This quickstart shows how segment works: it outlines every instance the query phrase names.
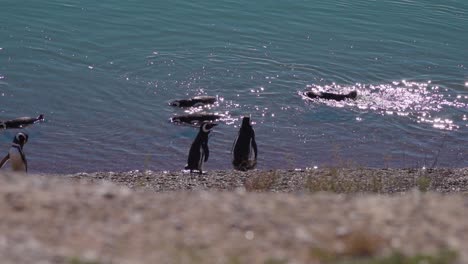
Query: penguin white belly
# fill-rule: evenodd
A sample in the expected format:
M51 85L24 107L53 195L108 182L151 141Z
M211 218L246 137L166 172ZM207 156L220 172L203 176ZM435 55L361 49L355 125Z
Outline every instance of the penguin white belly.
M16 148L10 148L9 154L11 166L13 171L17 171L26 172L26 166L24 162L20 151Z
M202 150L201 153L198 165L198 170L201 171L203 170L203 164L205 156L204 152Z

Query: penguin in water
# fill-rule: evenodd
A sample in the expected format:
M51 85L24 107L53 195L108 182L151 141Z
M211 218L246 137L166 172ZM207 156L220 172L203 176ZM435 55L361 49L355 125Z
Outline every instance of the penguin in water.
M214 104L217 100L217 98L213 96L197 96L187 99L185 99L175 100L169 103L169 105L177 107L196 107L201 106Z
M351 91L350 93L346 94L340 94L324 92L319 92L307 91L309 92L304 92L304 95L310 98L314 99L316 98L329 100L342 101L346 99L350 99L355 100L357 97L357 91Z
M44 115L42 114L37 117L22 117L11 120L4 121L0 121L0 129L2 129L23 128L29 125L31 125L40 121L44 121Z
M24 145L28 142L28 136L25 132L20 132L15 135L13 142L8 153L0 162L0 169L9 159L12 166L12 170L16 172L23 172L27 173L28 169L27 162L23 149Z
M189 154L187 164L185 167L186 170L190 170L191 174L194 170L198 170L201 175L202 173L202 168L203 162L207 162L209 157L208 136L211 131L211 129L218 125L214 123L203 122L200 128L199 132L193 142L189 151Z
M180 124L184 123L193 125L198 123L202 123L206 121L217 121L222 118L223 118L223 115L210 113L201 112L203 113L198 113L181 115L177 115L171 118L170 120L171 122Z
M233 157L232 164L236 170L246 171L255 168L256 164L257 156L257 145L255 139L255 133L253 129L250 121L250 117L243 117L242 124L240 128L238 136L233 145L232 155ZM252 150L254 154L254 158L255 159L251 160L252 154Z

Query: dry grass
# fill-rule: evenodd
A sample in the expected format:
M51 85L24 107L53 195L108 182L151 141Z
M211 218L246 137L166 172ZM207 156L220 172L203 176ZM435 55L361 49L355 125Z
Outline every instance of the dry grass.
M95 261L91 261L83 260L77 257L74 257L70 259L68 264L100 264L100 263Z
M334 242L335 246L327 249L317 248L313 248L310 254L312 259L318 260L325 263L333 263L341 259L356 258L370 258L379 255L384 248L388 246L388 242L378 234L371 233L364 229L359 229L351 232L346 232L343 234L339 234L339 238ZM329 249L333 248L333 250Z
M274 185L277 181L279 177L279 175L277 171L262 171L258 173L251 176L251 177L247 178L244 184L245 189L250 192L267 191L272 190L272 189Z
M369 257L377 255L382 248L388 244L382 237L376 234L370 233L363 230L359 230L351 233L343 237L341 241L343 249L340 253L340 255L356 257Z
M314 248L311 252L310 256L313 262L328 264L423 264L452 264L457 262L458 254L454 251L445 249L433 254L427 254L405 255L399 252L394 252L388 255L382 255L382 251L388 247L389 242L379 235L374 233L370 233L363 229L344 235L335 248L335 250Z
M318 175L308 175L305 181L305 189L313 193L316 192L350 193L363 192L378 193L382 193L385 187L385 183L383 177L379 175L362 175L366 177L364 177L357 179L353 177L348 177L343 170L336 168L330 168L326 173Z
M345 180L347 179L342 180L338 178L336 173L332 171L328 175L324 175L319 177L309 177L306 179L305 188L311 192L317 192L322 191L327 192L342 193L346 193L355 192L357 188L356 184L351 180Z
M421 176L416 179L416 184L420 192L426 192L430 189L431 185L431 181L432 182L430 178L424 175Z

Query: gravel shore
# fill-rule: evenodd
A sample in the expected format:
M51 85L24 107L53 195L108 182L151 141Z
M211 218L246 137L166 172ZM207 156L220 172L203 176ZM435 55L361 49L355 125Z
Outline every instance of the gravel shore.
M397 252L410 256L417 254L438 255L452 252L456 257L455 263L468 263L468 197L465 193L468 187L468 169L401 170L355 169L321 169L306 171L254 171L249 172L215 171L200 175L177 172L114 172L52 176L48 175L0 175L0 254L3 263L65 263L69 264L138 263L335 263L361 263L343 261L387 256Z
M183 172L164 172L144 171L114 172L83 173L66 176L75 180L83 179L94 182L99 181L108 181L134 189L143 189L157 192L195 190L207 190L230 191L244 188L248 191L297 192L311 192L324 191L338 193L349 193L366 192L388 194L408 191L415 188L425 191L434 191L443 193L462 192L468 191L468 168L450 169L445 168L433 169L371 169L367 168L349 169L331 168L327 169L254 171L242 172L232 170L216 171L210 171L202 175Z

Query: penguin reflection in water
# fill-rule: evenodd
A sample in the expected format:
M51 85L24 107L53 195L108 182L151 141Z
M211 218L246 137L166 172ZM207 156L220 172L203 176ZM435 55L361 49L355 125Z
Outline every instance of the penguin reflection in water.
M217 126L217 124L204 122L201 126L198 134L192 144L190 149L187 163L186 170L190 170L191 174L195 170L199 171L200 174L202 174L202 170L203 162L207 162L209 157L208 136L214 126Z
M243 117L242 124L240 128L238 136L234 143L233 152L232 150L233 158L232 163L235 169L243 171L254 169L256 165L257 157L257 145L255 139L255 133L251 125L250 121L250 117ZM252 149L254 153L254 160L251 160L252 154Z
M23 149L24 146L28 140L28 136L26 133L20 132L18 133L17 133L13 140L13 142L8 153L0 162L0 168L2 168L5 163L6 163L9 159L12 167L12 170L16 172L27 172L28 169L27 162Z

